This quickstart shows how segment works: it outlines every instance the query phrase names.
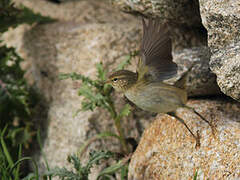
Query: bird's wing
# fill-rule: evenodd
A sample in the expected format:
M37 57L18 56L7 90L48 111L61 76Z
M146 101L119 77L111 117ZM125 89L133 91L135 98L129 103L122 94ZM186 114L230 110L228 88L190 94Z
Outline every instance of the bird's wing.
M152 79L156 81L160 81L171 78L172 77L177 73L177 64L176 64L172 61L171 46L171 40L169 36L168 27L167 29L166 25L162 24L157 20L150 19L149 18L148 23L143 19L142 18L143 28L143 35L140 54L141 52L141 58L139 61L137 70L139 79L146 77L150 77Z

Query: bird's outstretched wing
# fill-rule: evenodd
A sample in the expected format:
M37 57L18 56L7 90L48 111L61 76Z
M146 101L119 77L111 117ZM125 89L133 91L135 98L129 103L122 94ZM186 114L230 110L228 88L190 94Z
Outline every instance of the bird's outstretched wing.
M176 64L172 61L171 46L171 40L169 36L169 32L167 26L163 24L162 24L157 20L149 19L147 23L145 19L142 19L143 27L143 35L140 53L141 53L141 58L139 61L137 70L138 74L138 78L140 79L145 77L150 78L155 81L160 81L171 78L172 77L177 73L177 64Z

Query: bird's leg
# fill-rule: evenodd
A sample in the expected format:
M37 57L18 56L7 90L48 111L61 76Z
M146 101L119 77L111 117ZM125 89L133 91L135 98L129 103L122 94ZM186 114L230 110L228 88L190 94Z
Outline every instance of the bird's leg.
M194 135L194 134L184 121L183 119L177 116L174 112L169 112L171 113L166 113L169 115L174 117L184 125L194 138L196 141L196 147L195 145L196 148L200 147L200 136L198 131L197 130L197 135Z
M216 137L216 133L217 131L215 126L210 122L206 119L193 108L185 105L184 107L192 111L197 115L201 118L199 119L201 119L207 123L208 123L208 124L211 128L213 136Z

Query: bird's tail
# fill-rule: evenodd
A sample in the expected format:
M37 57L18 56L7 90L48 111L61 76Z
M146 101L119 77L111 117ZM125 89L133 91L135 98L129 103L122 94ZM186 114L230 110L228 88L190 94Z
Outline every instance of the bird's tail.
M182 89L186 90L184 89L186 89L186 85L188 78L189 73L192 69L196 63L193 63L187 71L183 73L183 74L179 80L175 82L175 84L174 85L179 88Z

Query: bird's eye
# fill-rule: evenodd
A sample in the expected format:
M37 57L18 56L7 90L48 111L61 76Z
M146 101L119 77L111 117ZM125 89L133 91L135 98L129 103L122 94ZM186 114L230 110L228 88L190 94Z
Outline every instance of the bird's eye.
M113 80L115 83L118 79L119 78L114 78Z

